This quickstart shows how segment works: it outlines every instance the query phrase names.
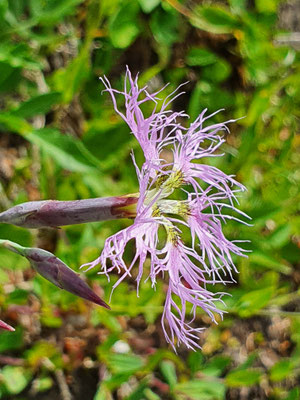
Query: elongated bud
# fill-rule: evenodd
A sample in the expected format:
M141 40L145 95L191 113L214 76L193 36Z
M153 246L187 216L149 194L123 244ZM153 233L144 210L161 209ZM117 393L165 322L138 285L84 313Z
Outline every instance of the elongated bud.
M11 326L4 322L5 321L0 320L0 329L2 329L7 330L12 332L16 330Z
M42 249L36 248L31 248L23 247L13 242L6 240L0 240L0 245L10 250L27 258L33 267L38 273L58 287L82 298L88 300L106 308L110 309L110 307L97 295L90 288L77 274L58 258L51 253Z
M136 216L136 205L138 201L138 194L125 196L87 199L71 201L62 201L50 200L29 202L18 205L0 213L0 223L14 224L21 227L28 228L55 227L107 220L122 218L132 218Z

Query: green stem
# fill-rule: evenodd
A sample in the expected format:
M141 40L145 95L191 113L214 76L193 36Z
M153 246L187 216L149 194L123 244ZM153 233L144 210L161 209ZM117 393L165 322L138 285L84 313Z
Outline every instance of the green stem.
M18 244L14 242L8 240L4 240L0 239L0 246L5 248L20 255L25 256L24 251L25 247L21 246Z

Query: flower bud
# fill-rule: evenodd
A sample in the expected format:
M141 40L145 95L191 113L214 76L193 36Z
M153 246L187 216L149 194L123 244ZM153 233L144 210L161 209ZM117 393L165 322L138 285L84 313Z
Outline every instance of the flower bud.
M80 297L95 303L106 308L111 309L98 295L94 293L88 285L70 268L58 258L51 253L45 250L37 248L29 248L23 247L13 242L6 240L0 240L0 245L10 250L27 258L34 269L46 279L58 287Z
M115 197L97 198L69 201L61 201L51 200L27 202L22 204L17 205L1 213L0 214L0 223L14 224L21 227L28 228L55 227L107 220L122 218L131 218L136 216L136 204L138 201L138 194Z
M5 321L0 320L0 329L2 329L7 330L12 332L16 330L11 326L4 322Z

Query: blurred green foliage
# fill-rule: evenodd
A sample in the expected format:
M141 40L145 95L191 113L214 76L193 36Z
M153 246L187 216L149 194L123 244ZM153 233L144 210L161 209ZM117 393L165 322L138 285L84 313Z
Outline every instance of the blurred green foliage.
M159 328L165 289L162 281L154 292L148 283L143 285L138 299L132 282L123 282L113 294L110 312L87 304L68 293L62 292L31 272L25 261L0 249L0 304L7 321L17 326L16 333L0 333L0 398L40 399L44 391L58 397L62 377L81 367L96 374L94 386L82 380L83 392L76 388L76 379L70 386L75 398L143 400L171 399L180 400L238 399L241 387L249 398L298 399L300 374L299 225L299 137L300 75L299 53L289 45L279 46L279 19L285 3L278 0L191 1L129 0L0 0L0 87L1 99L0 128L0 205L1 211L23 201L52 198L63 200L118 195L137 192L137 183L129 149L134 148L139 162L143 157L127 127L115 114L107 95L102 95L98 77L106 73L115 87L121 87L126 63L134 73L140 72L140 82L155 89L171 81L162 96L166 96L181 83L188 81L184 94L173 104L174 108L187 110L193 119L206 107L211 113L222 107L226 110L214 117L216 121L244 117L231 126L231 132L224 147L225 157L212 159L213 164L230 174L234 174L249 190L240 200L241 208L252 217L253 227L240 226L232 221L223 228L230 239L251 239L249 259L236 260L239 271L238 284L225 288L233 297L226 299L228 315L215 327L201 314L195 323L209 326L202 338L203 352L189 352L182 348L177 355L168 349ZM0 225L0 237L16 241L23 245L41 245L54 252L74 269L97 256L107 236L127 225L126 220L65 228L56 232L29 232L12 226ZM116 277L110 282L92 271L87 274L91 284L102 287L107 299Z

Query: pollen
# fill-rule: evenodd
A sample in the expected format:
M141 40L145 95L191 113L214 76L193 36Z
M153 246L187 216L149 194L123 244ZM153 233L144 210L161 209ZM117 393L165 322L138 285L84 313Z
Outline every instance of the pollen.
M182 171L178 170L173 172L163 185L164 189L172 191L181 187L184 183L184 175Z
M159 175L156 181L156 187L159 188L167 181L168 177L168 175Z
M191 211L189 206L187 202L182 201L178 201L177 204L177 214L183 217L186 217L190 215L191 213Z
M168 241L172 243L173 246L175 246L179 243L180 239L180 236L178 232L175 228L174 226L170 226L166 227L166 228L168 236Z
M152 208L153 212L152 210L152 217L160 217L161 215L161 211L159 207L155 204Z

